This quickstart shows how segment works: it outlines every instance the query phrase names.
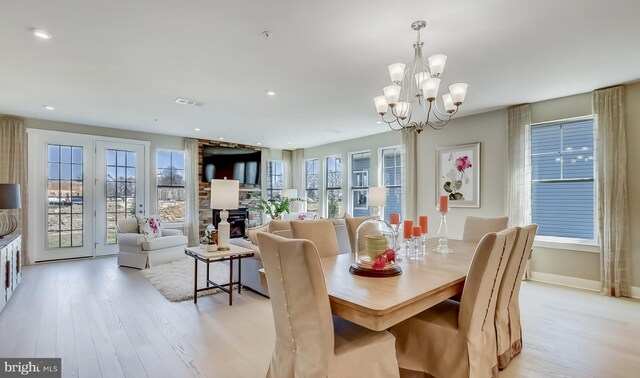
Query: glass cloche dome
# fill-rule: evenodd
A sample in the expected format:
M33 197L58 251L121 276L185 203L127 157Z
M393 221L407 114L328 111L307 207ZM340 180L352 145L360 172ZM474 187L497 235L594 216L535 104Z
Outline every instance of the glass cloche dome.
M381 277L396 276L402 273L401 269L397 264L395 257L396 234L390 224L384 221L375 219L369 219L364 222L357 228L355 238L355 247L354 260L349 272L353 274L368 277Z

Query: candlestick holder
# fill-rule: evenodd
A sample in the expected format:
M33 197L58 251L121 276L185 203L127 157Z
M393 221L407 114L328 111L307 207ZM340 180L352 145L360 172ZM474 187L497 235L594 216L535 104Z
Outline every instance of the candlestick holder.
M399 224L391 224L391 227L394 233L393 244L393 248L396 252L396 260L398 261L402 261L403 259L403 254L400 247L399 242Z
M414 238L412 237L410 238L405 238L404 241L404 246L405 256L407 260L411 260L415 259L415 255Z
M423 233L421 239L422 244L421 245L422 249L422 253L423 257L427 257L425 256L430 254L429 253L427 250L427 233Z
M448 228L446 220L446 212L440 212L441 218L439 227L438 232L438 246L433 251L442 254L454 253L448 246Z
M413 239L414 248L414 252L412 258L414 260L419 261L424 260L424 244L422 241L422 236L415 236Z

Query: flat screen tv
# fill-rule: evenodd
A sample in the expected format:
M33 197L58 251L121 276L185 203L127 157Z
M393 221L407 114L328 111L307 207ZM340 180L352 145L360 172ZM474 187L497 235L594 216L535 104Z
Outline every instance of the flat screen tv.
M202 178L202 182L208 182L214 179L229 179L238 180L241 185L251 186L260 184L260 172L261 152L256 150L216 146L204 146L202 150L203 167Z

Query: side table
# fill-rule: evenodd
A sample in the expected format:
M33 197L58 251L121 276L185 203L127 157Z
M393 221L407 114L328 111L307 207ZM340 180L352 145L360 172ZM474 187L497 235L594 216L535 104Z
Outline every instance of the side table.
M190 247L185 249L185 254L190 257L194 258L194 303L197 303L198 292L215 289L219 289L229 294L229 305L232 305L233 295L233 285L238 284L238 292L240 295L242 289L241 266L241 259L249 257L253 257L254 253L252 250L234 245L231 245L228 251L207 252L206 247ZM229 283L221 284L215 282L210 279L209 270L209 264L215 262L223 262L229 260ZM198 288L198 260L206 264L206 287L202 288ZM234 261L238 261L238 281L233 282L233 265Z

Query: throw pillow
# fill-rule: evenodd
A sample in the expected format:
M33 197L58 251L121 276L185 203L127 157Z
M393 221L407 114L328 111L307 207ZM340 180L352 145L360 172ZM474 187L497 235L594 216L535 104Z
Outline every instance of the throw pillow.
M258 240L257 234L260 232L268 232L269 228L269 224L268 223L263 225L247 229L246 232L247 235L253 244L257 246L259 245Z
M137 217L138 221L139 233L145 236L149 239L163 236L162 235L162 229L160 219L158 215L152 215L148 217Z
M310 212L301 212L299 213L292 213L284 214L283 216L283 220L287 221L296 220L312 220L316 218L316 213Z

